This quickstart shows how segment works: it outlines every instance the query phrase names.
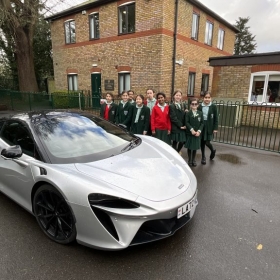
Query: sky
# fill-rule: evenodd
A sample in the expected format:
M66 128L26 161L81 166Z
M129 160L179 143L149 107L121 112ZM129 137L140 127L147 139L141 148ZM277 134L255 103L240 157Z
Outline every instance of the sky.
M280 33L278 29L280 25L280 0L198 0L203 4L229 22L229 23L234 24L239 17L249 17L250 19L247 25L250 27L249 31L256 36L255 39L257 46L256 52L259 53L280 51ZM54 3L61 3L54 6L53 11L57 12L71 7L86 1L84 0L63 0L59 1L51 0L48 2L55 1Z
M239 17L250 17L248 24L250 28L249 30L252 34L256 36L255 39L257 46L256 52L259 53L279 51L280 53L280 32L278 29L280 25L280 0L232 0L228 1L224 0L200 0L200 2L229 22L229 23L234 24Z

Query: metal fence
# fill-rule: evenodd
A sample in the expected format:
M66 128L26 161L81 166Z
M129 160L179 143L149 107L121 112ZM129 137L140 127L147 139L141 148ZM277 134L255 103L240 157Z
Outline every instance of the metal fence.
M237 102L218 100L213 100L213 103L217 105L219 113L219 129L213 141L234 145L259 149L276 152L280 152L280 108L279 104L262 104L243 102L239 101ZM100 111L100 96L92 96L90 91L62 92L58 92L50 94L44 93L27 93L0 89L0 110L4 108L8 110L19 111L30 111L46 109L77 109L90 111L98 115ZM119 104L119 98L114 102Z
M217 104L219 115L219 129L214 141L222 143L259 149L276 152L280 152L280 108L279 104L268 104L264 103L260 104L254 103L250 104L247 102L221 102L223 101L216 102L214 99L213 103Z

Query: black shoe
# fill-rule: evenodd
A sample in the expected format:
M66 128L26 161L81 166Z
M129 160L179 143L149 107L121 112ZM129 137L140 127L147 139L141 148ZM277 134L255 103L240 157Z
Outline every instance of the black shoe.
M206 158L204 157L202 157L201 162L201 164L205 165L206 163Z
M196 161L193 161L192 163L192 167L193 165L194 167L198 165L197 164Z
M216 150L215 148L213 151L212 149L210 156L210 160L213 160L215 156Z

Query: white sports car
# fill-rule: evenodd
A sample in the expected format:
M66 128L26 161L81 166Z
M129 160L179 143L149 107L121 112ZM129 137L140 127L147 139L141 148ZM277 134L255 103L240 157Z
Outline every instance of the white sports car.
M149 136L133 135L122 128L92 114L83 112L65 111L47 111L19 114L0 120L0 190L35 216L40 227L47 236L58 243L66 244L76 240L81 244L99 249L114 250L124 249L129 246L154 241L170 236L189 221L193 217L197 204L197 182L194 175L182 157L166 143Z

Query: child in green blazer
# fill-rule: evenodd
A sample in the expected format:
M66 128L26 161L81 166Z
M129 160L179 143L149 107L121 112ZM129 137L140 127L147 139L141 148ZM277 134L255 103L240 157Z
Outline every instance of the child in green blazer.
M197 166L195 158L196 156L196 151L201 148L200 147L201 140L200 139L201 132L203 129L204 124L203 123L203 117L202 112L197 110L198 104L198 99L192 99L190 109L191 110L187 112L185 116L185 124L187 128L186 130L187 138L185 145L185 146L188 150L188 162L189 166Z
M117 113L118 105L113 102L113 94L109 92L107 92L106 95L106 100L101 106L100 112L100 116L107 120L113 122L114 124L117 120Z
M186 109L184 105L185 105L182 101L182 93L180 90L176 90L173 95L173 102L169 107L170 112L171 128L171 134L172 146L179 154L186 141L186 127L184 124L185 115L185 111Z
M146 135L149 128L150 118L150 109L142 103L144 103L144 96L142 95L137 95L136 98L136 104L133 108L132 113L131 132L135 134L141 134Z
M204 126L201 137L201 149L202 157L201 162L202 164L206 164L205 150L205 146L207 146L210 150L211 151L210 156L210 160L214 159L216 152L216 148L215 150L210 142L212 139L213 141L213 136L218 130L218 113L217 106L211 102L211 97L210 93L206 93L203 99L203 100L202 104L197 109L203 113Z
M126 126L127 130L131 129L130 128L131 121L132 115L132 110L133 106L131 104L128 100L128 93L125 91L123 91L121 95L122 99L118 106L117 119L117 124L122 124Z

